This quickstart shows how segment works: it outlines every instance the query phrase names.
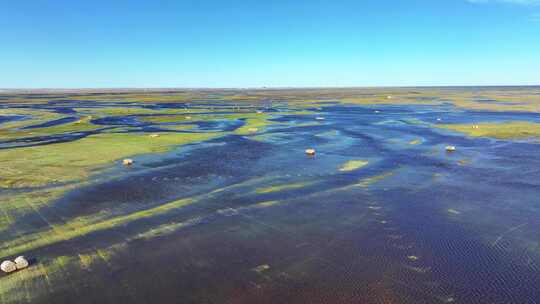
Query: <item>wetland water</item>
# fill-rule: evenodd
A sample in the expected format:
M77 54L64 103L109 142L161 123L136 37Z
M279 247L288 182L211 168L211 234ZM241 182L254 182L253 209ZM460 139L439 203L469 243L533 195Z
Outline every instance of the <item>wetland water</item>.
M0 258L11 259L22 253L32 261L30 268L11 274L0 274L0 303L536 303L540 301L540 154L533 128L540 119L539 112L529 109L515 111L504 96L540 104L540 99L530 99L539 89L503 90L500 108L489 109L502 92L451 90L415 92L420 103L410 104L410 90L385 92L346 92L370 100L352 101L342 92L293 91L249 92L231 91L103 94L7 95L0 105L0 168L4 172L1 181ZM531 123L514 138L491 136L469 136L437 125L454 124L502 124L514 121ZM465 93L491 101L478 108L448 103L449 98L463 99ZM136 163L124 168L120 161L128 156ZM318 151L314 157L304 155L308 147ZM452 154L444 150L449 144L458 147Z

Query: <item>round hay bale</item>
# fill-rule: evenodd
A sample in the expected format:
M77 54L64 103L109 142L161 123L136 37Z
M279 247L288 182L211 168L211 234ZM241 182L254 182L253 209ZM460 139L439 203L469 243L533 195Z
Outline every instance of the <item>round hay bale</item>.
M155 138L159 137L159 134L152 134L148 136L151 138Z
M23 269L28 267L29 265L29 263L24 256L19 256L14 260L17 269Z
M7 260L5 261L4 261L0 264L0 268L3 272L8 273L12 272L16 270L17 270L16 264L14 262Z
M122 162L124 166L130 166L135 162L131 159L124 159L123 162Z
M309 148L311 149L306 149L305 152L306 154L312 156L316 154L316 153L315 149L313 149Z
M456 147L454 146L446 146L446 148L445 148L447 152L452 152L456 151Z

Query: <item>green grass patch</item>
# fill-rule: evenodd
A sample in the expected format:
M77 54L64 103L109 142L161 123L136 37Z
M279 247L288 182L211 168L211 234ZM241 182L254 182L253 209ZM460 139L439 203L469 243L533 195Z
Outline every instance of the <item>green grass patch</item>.
M40 146L0 150L0 169L4 173L0 177L0 187L12 188L41 186L56 182L71 182L80 180L88 176L94 170L130 155L165 152L172 147L206 140L220 135L222 133L162 133L156 138L150 138L146 133L125 133L121 134L107 133L90 136L76 141Z
M540 138L540 123L535 123L523 121L515 121L513 122L491 123L469 124L445 124L435 125L439 128L455 131L466 134L473 137L488 137L500 139L517 139Z
M344 172L353 171L361 168L367 165L368 165L369 162L365 160L352 160L347 162L340 167L339 171Z

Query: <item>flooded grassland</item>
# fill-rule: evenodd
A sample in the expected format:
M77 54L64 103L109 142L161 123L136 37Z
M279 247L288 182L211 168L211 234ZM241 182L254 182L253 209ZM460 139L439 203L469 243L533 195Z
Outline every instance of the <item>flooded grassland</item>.
M466 303L536 303L540 297L540 187L540 88L500 88L293 89L287 90L224 90L3 92L0 98L0 257L4 260L24 255L31 261L29 268L0 276L0 303ZM315 156L305 155L308 148L316 149ZM131 166L122 165L124 159L134 160Z

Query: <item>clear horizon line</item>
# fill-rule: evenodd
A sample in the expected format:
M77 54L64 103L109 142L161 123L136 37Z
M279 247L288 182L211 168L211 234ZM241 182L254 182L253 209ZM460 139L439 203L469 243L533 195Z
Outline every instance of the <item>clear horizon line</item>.
M89 90L150 90L154 91L159 90L251 90L280 89L370 89L401 88L441 88L480 87L540 87L540 83L538 84L483 84L479 85L475 84L469 85L406 85L372 86L256 86L220 87L206 87L202 86L184 87L180 86L174 87L163 86L165 87L152 86L146 87L124 87L120 86L106 87L32 87L12 87L0 88L0 92L11 91L66 91Z

